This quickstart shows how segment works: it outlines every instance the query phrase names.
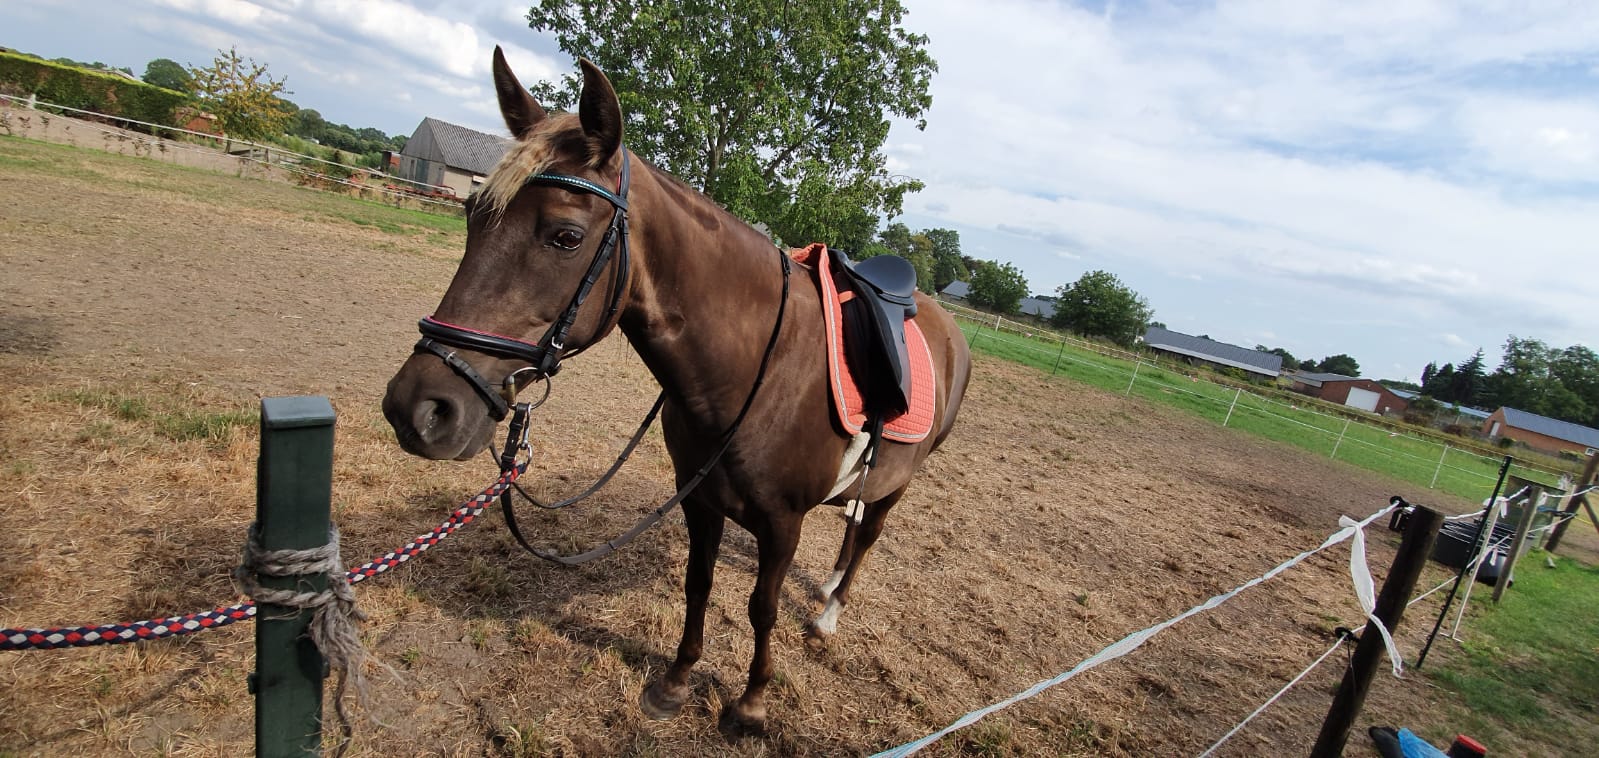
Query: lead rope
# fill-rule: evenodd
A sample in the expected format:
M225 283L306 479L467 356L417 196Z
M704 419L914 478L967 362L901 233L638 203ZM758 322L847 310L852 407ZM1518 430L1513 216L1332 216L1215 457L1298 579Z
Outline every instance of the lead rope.
M547 561L569 566L579 565L607 555L631 541L656 523L691 493L713 469L730 447L764 381L779 338L789 297L791 264L788 255L778 250L782 266L783 284L779 308L752 387L734 421L724 433L721 447L673 496L620 536L586 552L565 556L533 547L522 534L515 519L512 492L503 492L500 501L508 529L521 547L533 555ZM502 471L515 466L517 453L528 447L526 422L529 408L527 403L518 403L508 430L507 442L500 461ZM563 507L593 494L614 474L653 421L665 398L664 391L640 429L611 470L587 492L551 507Z

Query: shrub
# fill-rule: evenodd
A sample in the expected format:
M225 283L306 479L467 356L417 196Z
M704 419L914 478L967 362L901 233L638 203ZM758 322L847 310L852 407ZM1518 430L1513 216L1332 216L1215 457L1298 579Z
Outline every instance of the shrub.
M162 125L176 125L176 110L190 100L187 94L161 88L109 74L96 72L41 60L29 56L0 51L0 85L10 91L36 95L42 101L68 107Z
M1516 444L1516 440L1507 436L1502 436L1496 443L1499 448L1503 449L1507 449L1512 447Z

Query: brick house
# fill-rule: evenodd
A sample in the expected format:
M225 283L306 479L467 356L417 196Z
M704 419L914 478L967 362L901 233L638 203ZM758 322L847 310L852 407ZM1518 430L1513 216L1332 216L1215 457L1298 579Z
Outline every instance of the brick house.
M1301 372L1293 376L1293 390L1332 402L1383 415L1401 415L1408 407L1410 400L1373 380L1328 373Z
M1481 432L1491 439L1508 437L1531 448L1553 452L1569 451L1583 456L1591 456L1599 452L1599 430L1507 407L1502 407L1495 411L1483 423Z

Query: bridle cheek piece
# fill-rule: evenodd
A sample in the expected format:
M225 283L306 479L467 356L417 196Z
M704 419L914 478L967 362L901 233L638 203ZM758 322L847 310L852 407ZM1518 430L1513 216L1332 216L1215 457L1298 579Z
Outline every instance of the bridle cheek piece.
M627 235L627 198L630 181L630 156L622 147L622 164L617 192L613 192L587 179L569 175L542 173L530 177L526 183L553 186L596 195L610 202L614 209L610 224L573 298L537 343L442 321L429 316L419 320L421 336L413 350L436 355L457 374L470 384L487 405L490 416L497 422L504 420L516 395L518 376L529 373L532 381L545 381L548 396L548 379L559 371L561 361L578 353L588 346L568 352L564 346L580 309L613 256L617 258L617 275L602 325L602 333L617 316L630 274ZM458 348L509 359L525 361L530 365L509 373L498 389L455 352Z

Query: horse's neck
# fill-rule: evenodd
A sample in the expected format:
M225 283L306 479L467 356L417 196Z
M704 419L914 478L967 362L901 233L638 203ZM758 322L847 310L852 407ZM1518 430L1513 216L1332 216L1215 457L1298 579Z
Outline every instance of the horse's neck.
M698 194L665 185L663 178L651 175L648 192L637 193L630 211L631 242L634 246L634 295L620 326L671 399L707 416L707 421L735 412L751 386L777 317L783 289L782 252L760 234Z

